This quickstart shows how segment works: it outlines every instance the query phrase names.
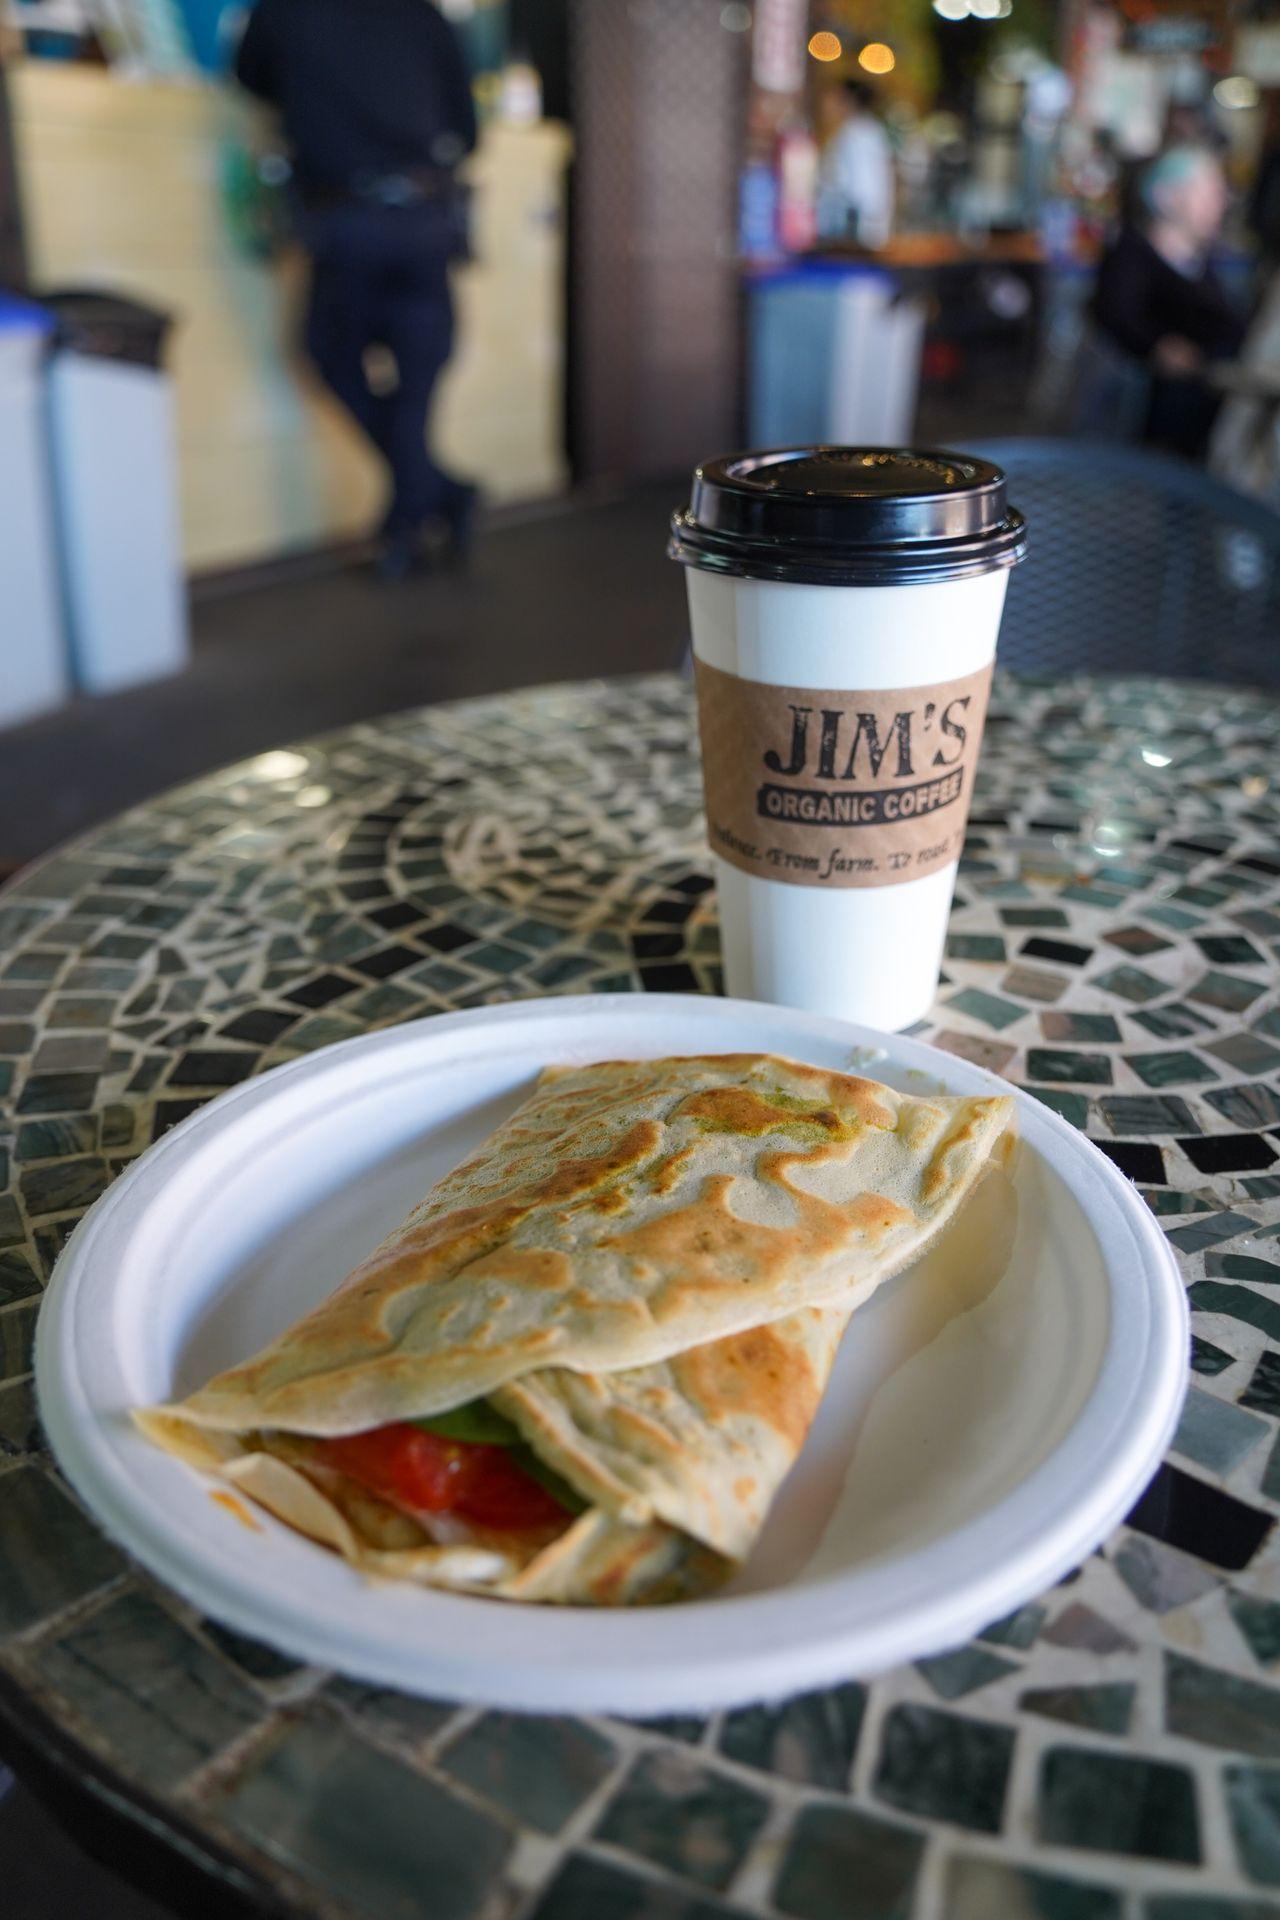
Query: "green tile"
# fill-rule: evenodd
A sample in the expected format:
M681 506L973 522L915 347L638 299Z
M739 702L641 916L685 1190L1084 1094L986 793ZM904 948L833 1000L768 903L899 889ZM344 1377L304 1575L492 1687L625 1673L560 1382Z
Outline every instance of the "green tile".
M111 1759L152 1788L172 1790L183 1778L255 1724L262 1713L259 1697L148 1596L126 1591L39 1653L38 1666L42 1679L64 1699L107 1747Z
M576 1853L562 1863L530 1914L528 1920L747 1920L740 1910L703 1897L682 1888L628 1871L611 1861Z
M931 1707L900 1704L889 1710L883 1725L880 1754L872 1788L876 1797L902 1811L993 1833L1000 1829L1015 1735L1009 1728Z
M1225 1768L1223 1779L1227 1810L1241 1862L1248 1878L1266 1885L1280 1885L1280 1768L1251 1765L1236 1765Z
M734 1761L811 1786L843 1790L847 1784L865 1708L866 1689L855 1682L794 1697L780 1704L752 1706L725 1714L719 1738L719 1750Z
M950 996L947 1005L948 1012L958 1011L998 1031L1003 1029L1024 1016L1026 1009L1011 1001L977 988L966 988Z
M916 1662L917 1669L940 1697L949 1700L960 1698L985 1686L1011 1672L1017 1671L1016 1664L979 1647L961 1647L946 1654L924 1658Z
M1183 1049L1142 1054L1127 1054L1123 1057L1131 1070L1148 1086L1154 1088L1218 1080L1221 1073L1195 1054Z
M1004 939L999 934L990 934L956 932L947 934L945 952L948 959L957 960L1004 963L1007 959L1007 948Z
M104 1191L110 1180L105 1161L95 1156L78 1158L34 1167L22 1174L19 1185L24 1206L30 1219L71 1212L84 1212Z
M1167 1230L1166 1235L1170 1242L1185 1253L1196 1253L1225 1240L1242 1234L1256 1231L1255 1224L1248 1216L1235 1211L1227 1210L1214 1213L1185 1227Z
M1191 1346L1191 1365L1194 1371L1211 1378L1234 1364L1235 1355L1193 1334ZM1272 1410L1280 1414L1280 1398ZM1276 1389L1280 1396L1280 1382Z
M1258 1663L1263 1666L1271 1666L1280 1660L1280 1602L1248 1595L1229 1588L1226 1595L1229 1611Z
M1207 1277L1243 1280L1254 1284L1280 1285L1280 1262L1265 1260L1255 1256L1212 1250L1205 1257L1205 1272Z
M1211 968L1188 992L1188 998L1199 1003L1210 1005L1226 1011L1241 1013L1251 1006L1266 989L1258 982L1237 977Z
M1089 907L1112 910L1124 900L1124 894L1122 890L1109 887L1074 883L1063 888L1060 897L1064 900Z
M1103 1013L1083 1013L1072 1010L1055 1010L1042 1013L1039 1018L1045 1039L1051 1042L1087 1046L1120 1042L1122 1036L1118 1023L1112 1015Z
M1211 1281L1200 1281L1188 1288L1188 1299L1193 1310L1223 1314L1253 1326L1273 1340L1280 1341L1280 1305L1245 1287Z
M573 1719L488 1713L442 1750L441 1763L445 1770L511 1817L541 1832L556 1834L609 1774L617 1756L611 1743L587 1724Z
M1027 1051L1027 1074L1038 1081L1105 1086L1111 1085L1113 1078L1112 1060L1103 1053L1032 1047Z
M1194 1385L1189 1389L1171 1446L1173 1450L1220 1474L1228 1474L1262 1441L1269 1430L1264 1420Z
M1168 1732L1209 1746L1262 1759L1280 1759L1280 1691L1203 1664L1184 1655L1165 1652L1165 1723Z
M1271 1072L1280 1062L1280 1049L1251 1032L1242 1031L1218 1040L1207 1041L1204 1049L1233 1069L1251 1076Z
M13 1247L0 1253L0 1308L20 1300L30 1298L40 1292L40 1282L30 1262L25 1255Z
M292 1676L302 1670L301 1662L247 1636L240 1634L206 1618L200 1624L202 1635L227 1659L255 1680L268 1683Z
M994 1860L953 1856L947 1867L943 1895L945 1920L1122 1920L1122 1894L1097 1884L1079 1881Z
M97 1124L94 1115L85 1114L56 1119L25 1122L18 1129L15 1153L21 1163L60 1158L89 1151L97 1144Z
M336 1679L325 1689L325 1696L352 1713L370 1728L417 1745L430 1739L444 1727L455 1714L456 1708L447 1703L418 1697L352 1680Z
M1195 1195L1173 1189L1142 1189L1142 1197L1152 1212L1161 1217L1180 1217L1189 1214L1213 1212L1211 1204Z
M61 1490L36 1466L24 1466L0 1476L0 1534L6 1545L0 1560L0 1634L22 1631L95 1590L124 1570L124 1560Z
M1268 1902L1245 1898L1239 1899L1213 1894L1163 1894L1148 1897L1142 1909L1142 1920L1280 1920L1280 1906Z
M1034 905L1005 907L999 909L1000 920L1004 926L1023 928L1067 927L1070 923L1067 914L1059 907Z
M26 1232L16 1200L12 1194L0 1193L0 1249L15 1246L26 1240Z
M1123 1735L1129 1731L1136 1689L1130 1682L1087 1686L1065 1686L1031 1689L1021 1694L1018 1705L1022 1711L1098 1732Z
M700 1765L685 1753L673 1750L648 1753L637 1761L596 1824L595 1836L701 1885L722 1890L730 1883L768 1812L768 1802L732 1777Z
M1171 906L1168 900L1157 900L1154 906L1145 906L1141 909L1149 920L1157 920L1162 927L1173 927L1175 933L1184 933L1188 927L1203 927L1205 916L1193 913L1189 906Z
M472 1920L494 1899L511 1840L499 1824L403 1763L354 1739L344 1725L318 1717L285 1726L216 1804L217 1813L249 1841L330 1900L341 1901L376 1920Z
M1103 1116L1114 1134L1125 1136L1140 1135L1198 1134L1201 1130L1192 1111L1184 1099L1176 1095L1132 1094L1103 1096L1099 1103Z
M1234 1128L1245 1132L1280 1126L1280 1096L1268 1086L1255 1084L1237 1084L1233 1086L1213 1089L1204 1094L1204 1100Z
M1042 1757L1039 1781L1037 1826L1042 1843L1195 1864L1202 1859L1194 1779L1185 1767L1093 1748L1060 1747L1047 1750Z
M1132 1011L1128 1017L1159 1039L1169 1039L1195 1036L1209 1029L1210 1023L1192 1009L1182 1004L1175 1003L1161 1008Z
M1030 1603L984 1629L978 1637L987 1643L1008 1646L1025 1651L1033 1645L1046 1616L1046 1608Z
M925 1835L847 1806L808 1805L800 1811L777 1877L771 1901L782 1912L802 1920L910 1920L914 1891L924 1851Z
M1143 969L1129 965L1120 965L1094 978L1091 984L1130 1003L1142 1004L1170 990L1166 984Z
M1086 1127L1089 1113L1089 1101L1086 1095L1053 1088L1028 1085L1023 1089L1042 1103L1058 1113L1072 1125L1081 1130Z
M35 1453L44 1442L38 1418L33 1380L28 1377L10 1381L0 1386L0 1453L9 1454Z
M0 1381L28 1372L32 1363L32 1352L39 1299L32 1296L0 1311Z

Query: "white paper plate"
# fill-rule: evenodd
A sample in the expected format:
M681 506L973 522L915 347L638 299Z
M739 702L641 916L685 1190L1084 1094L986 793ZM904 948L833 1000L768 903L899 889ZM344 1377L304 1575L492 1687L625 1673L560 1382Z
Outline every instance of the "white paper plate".
M210 1497L211 1483L141 1440L126 1409L178 1396L257 1348L322 1296L525 1096L545 1063L700 1052L772 1050L831 1067L866 1071L906 1091L1007 1092L995 1076L919 1043L780 1008L710 998L618 995L525 1002L426 1020L324 1050L229 1092L187 1120L139 1160L82 1221L59 1262L40 1316L35 1360L41 1415L60 1463L108 1532L154 1572L211 1615L307 1660L416 1692L518 1708L653 1713L734 1703L861 1675L953 1645L1051 1584L1101 1541L1146 1484L1172 1434L1184 1387L1188 1321L1179 1275L1159 1229L1135 1191L1081 1135L1031 1097L1019 1096L1020 1148L1012 1177L991 1178L939 1250L882 1289L853 1319L817 1422L749 1564L725 1593L698 1603L614 1613L523 1606L365 1582L338 1559L263 1516L255 1533Z

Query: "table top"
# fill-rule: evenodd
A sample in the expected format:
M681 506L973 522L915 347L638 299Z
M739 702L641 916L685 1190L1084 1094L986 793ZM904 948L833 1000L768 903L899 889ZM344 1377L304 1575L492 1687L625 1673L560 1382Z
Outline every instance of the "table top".
M1179 1253L1196 1319L1190 1393L1169 1461L1132 1517L1080 1571L963 1647L875 1680L702 1720L521 1719L411 1699L318 1673L217 1626L133 1569L77 1509L42 1446L27 1369L40 1287L76 1219L129 1159L201 1101L261 1069L349 1035L439 1010L562 990L717 989L717 934L702 837L690 686L666 676L547 689L407 715L246 762L113 822L0 894L0 1736L114 1819L121 1860L132 1836L157 1835L261 1910L444 1920L711 1920L718 1914L976 1920L1026 1913L1081 1920L1246 1920L1280 1913L1280 1689L1280 1443L1280 964L1280 703L1197 684L997 684L937 1005L922 1031L946 1050L1010 1076L1086 1131L1141 1189Z

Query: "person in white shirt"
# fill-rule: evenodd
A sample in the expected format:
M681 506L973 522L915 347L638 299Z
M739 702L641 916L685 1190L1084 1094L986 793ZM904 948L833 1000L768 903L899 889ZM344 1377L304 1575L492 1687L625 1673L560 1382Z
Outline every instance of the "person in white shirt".
M827 237L850 237L869 248L884 246L891 233L894 205L894 173L891 144L885 128L875 111L873 90L858 80L846 80L838 92L840 121L824 152L822 172L822 230Z

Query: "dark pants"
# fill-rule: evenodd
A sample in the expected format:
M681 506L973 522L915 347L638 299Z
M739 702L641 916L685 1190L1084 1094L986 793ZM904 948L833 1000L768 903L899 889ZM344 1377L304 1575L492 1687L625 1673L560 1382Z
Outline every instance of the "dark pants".
M349 203L307 212L303 232L313 260L305 346L323 379L363 430L389 467L393 491L383 529L389 533L410 529L448 511L460 487L433 462L427 449L427 421L433 388L450 354L454 326L447 268L454 249L450 211L439 202L402 207ZM384 346L394 358L398 379L392 391L376 392L369 385L363 360L367 347Z

